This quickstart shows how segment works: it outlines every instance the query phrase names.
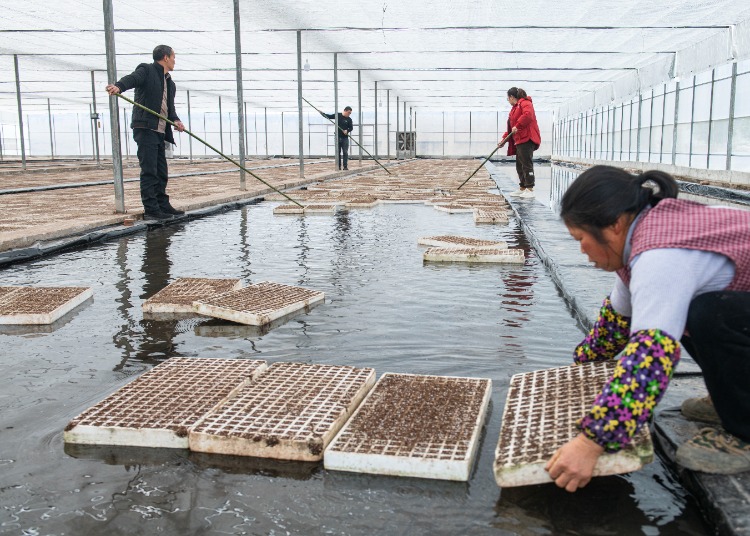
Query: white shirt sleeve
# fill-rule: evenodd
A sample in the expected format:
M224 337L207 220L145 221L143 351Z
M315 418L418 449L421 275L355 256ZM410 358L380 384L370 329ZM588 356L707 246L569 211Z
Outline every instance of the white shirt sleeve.
M647 329L659 329L678 339L682 336L685 328L689 306L694 297L707 292L724 290L731 282L735 273L735 265L728 257L715 253L705 251L673 248L646 250L631 261L631 281L629 287L630 303L632 310L631 332ZM613 308L622 314L627 315L626 311L618 309L613 298ZM622 296L618 296L618 300L623 301Z

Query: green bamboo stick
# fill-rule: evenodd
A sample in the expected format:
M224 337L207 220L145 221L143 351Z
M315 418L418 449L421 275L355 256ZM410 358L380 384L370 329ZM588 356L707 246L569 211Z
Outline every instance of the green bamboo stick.
M243 166L238 162L226 155L214 147L198 136L194 134L187 129L184 129L183 131L205 145L224 158L256 179L283 196L296 205L303 208L303 205L296 201L261 178L248 169ZM152 110L124 96L120 93L117 93L116 96L128 102L133 105L142 109L176 127L175 123L167 118Z
M497 151L501 147L497 146L484 160L476 170L459 186L458 186L457 190L459 189L467 183L484 165ZM509 134L500 142L501 144L507 141L512 134L513 133Z
M390 175L390 171L384 166L371 154L361 145L349 135L349 139L359 146L363 150L381 167ZM324 113L302 96L302 100L303 100L322 115ZM326 117L330 121L340 130L343 132L343 129L340 128L336 120L332 120ZM358 127L361 128L361 125Z

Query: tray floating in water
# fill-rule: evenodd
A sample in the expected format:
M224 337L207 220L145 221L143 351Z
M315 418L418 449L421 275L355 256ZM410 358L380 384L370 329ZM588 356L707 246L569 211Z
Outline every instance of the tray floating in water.
M243 324L261 326L280 318L302 310L324 300L324 293L303 288L271 282L263 282L194 302L194 310L200 314Z
M336 212L337 208L337 204L313 204L305 205L302 207L291 204L281 205L274 208L273 213L277 215L290 214L332 214Z
M506 224L509 222L509 218L506 212L480 209L473 209L474 221L477 224L487 223L485 224Z
M499 487L511 487L553 482L544 467L555 451L580 433L577 423L591 407L593 401L614 370L615 362L593 362L514 375L511 381L503 414L501 431L495 455L494 472ZM625 473L638 470L653 460L653 447L648 427L644 426L639 431L630 445L619 452L600 456L593 475L600 476Z
M480 249L467 247L459 248L458 247L446 248L431 247L423 253L423 261L439 262L500 263L523 264L525 261L524 251L520 249Z
M381 202L375 197L360 197L356 198L353 198L344 205L348 208L370 208L379 204Z
M42 325L51 324L93 296L92 289L83 287L0 287L0 324L15 325Z
M466 237L447 235L424 237L418 239L418 244L426 246L450 248L461 247L465 248L486 249L507 249L507 243L503 241L484 240Z
M267 366L265 361L257 360L199 358L176 358L167 360L123 387L99 403L85 411L70 422L64 431L64 442L80 444L178 448L188 448L188 430L217 405L223 402L240 388L254 380Z
M304 461L318 461L323 458L324 449L356 408L375 382L374 369L295 363L275 363L256 381L242 389L230 400L215 410L189 432L189 449L200 452Z
M491 381L487 379L465 378L385 373L325 452L324 463L326 469L355 472L461 481L468 481L474 461L491 394Z
M178 278L143 303L142 308L145 313L195 313L192 302L241 288L242 284L240 279L179 278Z
M463 213L473 213L473 208L467 205L453 204L434 204L433 207L440 211L446 212L450 214Z

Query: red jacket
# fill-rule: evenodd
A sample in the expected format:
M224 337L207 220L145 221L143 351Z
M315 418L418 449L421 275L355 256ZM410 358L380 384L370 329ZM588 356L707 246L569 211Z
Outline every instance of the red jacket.
M531 97L525 97L518 100L509 113L506 132L502 135L504 139L515 126L517 129L516 134L508 139L508 155L516 155L516 145L530 141L534 142L537 146L541 144L541 139L540 132L532 102Z

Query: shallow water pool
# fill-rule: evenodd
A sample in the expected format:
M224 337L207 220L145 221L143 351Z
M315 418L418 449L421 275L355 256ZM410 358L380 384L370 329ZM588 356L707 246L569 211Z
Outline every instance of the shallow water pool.
M509 226L475 226L471 214L447 214L423 205L385 205L328 216L273 216L273 203L263 203L9 268L0 272L0 285L92 285L95 298L50 329L0 329L0 533L25 534L626 534L708 534L695 505L659 460L633 475L599 478L573 496L549 485L501 491L494 482L492 463L509 379L513 374L570 363L572 349L584 336L514 220ZM318 464L286 463L246 458L200 455L177 450L63 446L62 431L69 420L142 372L172 356L242 358L367 366L377 371L484 377L493 379L492 405L472 479L464 483L327 472ZM326 303L267 332L200 318L171 321L143 320L141 303L177 277L239 277L247 284L268 280L325 291ZM527 251L525 266L423 264L417 237L443 234L502 240Z

